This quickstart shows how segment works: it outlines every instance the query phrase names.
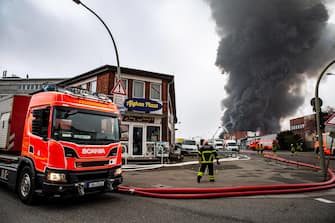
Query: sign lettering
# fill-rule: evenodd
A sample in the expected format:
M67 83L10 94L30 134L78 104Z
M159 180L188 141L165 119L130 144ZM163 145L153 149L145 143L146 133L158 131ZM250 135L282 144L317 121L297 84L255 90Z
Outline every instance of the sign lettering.
M145 99L139 98L129 98L125 100L124 105L129 110L141 111L150 112L160 110L162 107L162 105L156 101L152 100Z

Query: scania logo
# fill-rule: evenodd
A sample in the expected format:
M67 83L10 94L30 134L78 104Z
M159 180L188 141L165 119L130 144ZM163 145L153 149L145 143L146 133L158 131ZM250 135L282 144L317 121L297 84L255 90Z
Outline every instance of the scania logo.
M85 148L83 149L82 150L82 154L104 154L105 152L105 150L103 149L95 149L89 148Z

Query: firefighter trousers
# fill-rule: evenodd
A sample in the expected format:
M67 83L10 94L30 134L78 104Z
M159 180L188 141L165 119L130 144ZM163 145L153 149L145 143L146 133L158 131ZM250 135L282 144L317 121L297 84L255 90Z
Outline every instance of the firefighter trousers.
M209 178L212 182L213 181L215 180L214 173L214 168L213 163L202 163L199 170L198 174L199 175L197 176L201 178L204 174L206 170L206 169L208 166Z

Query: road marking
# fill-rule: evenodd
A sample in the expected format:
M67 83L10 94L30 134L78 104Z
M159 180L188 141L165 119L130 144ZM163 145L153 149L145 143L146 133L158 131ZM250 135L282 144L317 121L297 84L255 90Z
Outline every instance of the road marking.
M334 203L335 203L334 201L329 200L321 198L315 198L315 200L325 203L329 204Z

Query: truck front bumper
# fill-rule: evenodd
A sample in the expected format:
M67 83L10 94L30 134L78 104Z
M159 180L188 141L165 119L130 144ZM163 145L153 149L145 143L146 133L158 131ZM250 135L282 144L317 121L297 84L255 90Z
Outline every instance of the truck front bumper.
M100 192L110 192L117 191L118 185L122 183L123 179L121 174L116 176L114 174L115 169L108 169L110 170L94 171L75 172L73 171L62 171L66 176L67 182L65 183L52 182L46 180L46 176L50 170L46 171L46 175L43 174L43 177L40 177L40 181L41 189L42 194L49 196L58 195L84 195L89 193Z

